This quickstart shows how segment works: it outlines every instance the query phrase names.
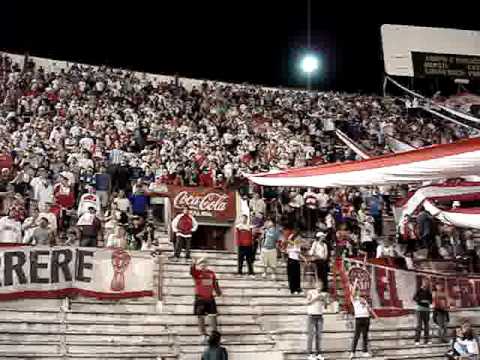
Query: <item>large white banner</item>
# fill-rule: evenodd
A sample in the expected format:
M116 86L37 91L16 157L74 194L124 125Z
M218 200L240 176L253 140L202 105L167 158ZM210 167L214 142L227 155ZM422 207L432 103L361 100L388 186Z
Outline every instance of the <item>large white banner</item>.
M14 246L10 247L0 247L0 300L7 300L24 297L33 298L52 298L79 295L104 299L116 299L132 297L153 296L154 283L153 274L155 269L153 259L149 254L127 251L120 249L108 249L65 247L39 247Z

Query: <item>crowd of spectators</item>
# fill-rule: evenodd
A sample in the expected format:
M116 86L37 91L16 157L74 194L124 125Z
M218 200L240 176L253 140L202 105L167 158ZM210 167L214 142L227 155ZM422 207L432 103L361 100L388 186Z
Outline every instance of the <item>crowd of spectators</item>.
M391 213L391 197L399 191L388 187L319 190L259 188L248 182L243 174L356 159L355 153L335 138L335 129L340 129L371 152L378 154L388 152L387 137L392 136L417 146L449 142L469 135L467 128L439 121L418 110L405 108L403 99L331 92L310 92L266 89L254 86L207 83L187 90L178 79L167 82L155 82L129 71L77 65L51 73L27 59L24 64L16 64L7 56L1 56L0 62L0 146L4 161L0 175L0 192L4 217L0 219L0 241L49 245L70 244L147 249L155 244L152 209L149 205L148 187L154 182L186 186L206 186L238 190L251 213L249 217L258 239L264 232L264 221L269 220L294 234L313 238L324 235L330 250L339 254L379 256L395 252L394 238L375 243L383 234L383 215Z

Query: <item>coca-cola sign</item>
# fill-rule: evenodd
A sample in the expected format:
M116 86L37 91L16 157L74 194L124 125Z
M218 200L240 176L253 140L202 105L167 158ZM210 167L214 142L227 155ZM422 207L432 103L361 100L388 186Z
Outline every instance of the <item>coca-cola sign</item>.
M195 193L186 191L182 191L174 198L173 205L176 209L182 209L186 207L193 211L195 210L200 211L210 211L223 212L227 210L228 202L228 196L216 193Z
M163 192L157 189L152 189L152 193L163 194L169 197L171 202L172 212L174 216L182 211L187 206L195 217L201 217L214 218L222 221L235 219L235 200L233 192L225 192L218 189L210 188L188 187L182 187L167 185Z

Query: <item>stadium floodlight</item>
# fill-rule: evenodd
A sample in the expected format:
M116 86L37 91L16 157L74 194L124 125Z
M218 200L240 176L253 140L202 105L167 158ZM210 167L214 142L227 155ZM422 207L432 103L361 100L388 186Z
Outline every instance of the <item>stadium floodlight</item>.
M309 55L305 55L301 61L301 70L305 73L309 75L313 73L318 70L319 66L319 61L317 57L311 54L307 54Z

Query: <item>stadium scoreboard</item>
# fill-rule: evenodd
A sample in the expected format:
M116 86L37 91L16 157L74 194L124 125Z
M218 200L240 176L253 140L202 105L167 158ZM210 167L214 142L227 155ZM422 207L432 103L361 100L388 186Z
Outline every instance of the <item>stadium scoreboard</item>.
M480 79L480 56L471 56L451 54L444 54L420 52L412 51L411 53L413 66L414 76L419 78L440 76L443 77L449 77L457 79Z

